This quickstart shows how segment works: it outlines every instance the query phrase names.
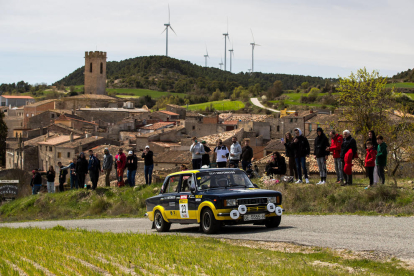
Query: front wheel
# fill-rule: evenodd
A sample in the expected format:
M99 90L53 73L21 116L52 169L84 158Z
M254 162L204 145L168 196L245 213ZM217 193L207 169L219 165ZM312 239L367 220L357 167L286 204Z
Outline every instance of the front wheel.
M213 234L217 232L220 228L220 223L216 220L212 211L210 210L212 209L206 209L202 212L201 221L201 227L204 233L209 234Z
M274 217L270 217L265 220L265 226L268 228L277 228L280 224L281 220L281 216L272 216Z
M171 227L171 223L169 223L164 220L160 211L156 211L154 215L154 223L155 229L159 232L165 232L169 231L170 227Z

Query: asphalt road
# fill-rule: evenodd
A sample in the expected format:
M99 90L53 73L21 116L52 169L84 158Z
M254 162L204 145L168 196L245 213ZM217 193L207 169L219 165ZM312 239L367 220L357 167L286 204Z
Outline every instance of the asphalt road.
M252 104L261 108L269 110L273 112L280 112L280 110L278 110L266 107L262 104L260 102L258 99L259 98L250 98L250 100L252 103Z
M268 229L263 226L244 225L240 226L227 226L213 237L222 238L248 240L256 240L278 242L290 242L305 245L327 247L337 249L347 249L355 251L377 251L393 255L400 258L414 259L414 217L391 217L347 216L332 215L326 216L302 216L290 215L283 216L281 225L276 229ZM112 219L69 220L15 223L8 223L0 224L0 227L33 227L48 228L60 225L69 228L81 228L89 230L120 232L157 233L151 229L151 222L145 218L132 219L128 218L116 218ZM173 224L169 233L175 234L204 236L195 225L185 226Z

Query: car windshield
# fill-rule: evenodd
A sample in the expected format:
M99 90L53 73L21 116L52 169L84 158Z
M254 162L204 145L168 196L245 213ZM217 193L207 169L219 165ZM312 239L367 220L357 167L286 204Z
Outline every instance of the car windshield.
M207 172L203 172L197 173L197 187L199 190L214 189L225 189L230 187L249 188L255 188L247 176L244 171L236 171L232 170L224 171L212 171Z

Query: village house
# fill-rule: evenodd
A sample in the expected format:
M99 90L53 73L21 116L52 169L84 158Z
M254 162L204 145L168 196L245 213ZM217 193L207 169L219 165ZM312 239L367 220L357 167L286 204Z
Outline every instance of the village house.
M145 134L146 133L151 133L162 129L174 127L175 126L175 122L156 122L158 123L150 124L146 125L138 129L140 130L137 130L141 133Z
M170 150L172 151L167 151L160 154L154 155L154 170L169 169L179 169L182 163L183 164L184 164L189 168L191 167L192 157L191 153L188 151L178 151Z
M151 119L158 119L164 122L176 121L180 119L180 115L176 113L170 111L166 111L162 110L161 111L157 111L150 114L149 117Z
M61 124L67 126L67 127L76 129L94 134L96 133L98 129L98 125L96 123L87 121L77 116L75 116L67 114L63 114L58 117L58 118L54 120L55 124Z
M82 94L74 96L68 97L63 97L57 100L56 101L56 109L64 109L75 110L81 108L115 108L122 107L124 100L120 98L111 97L106 95L88 94Z
M177 106L179 105L168 104L166 107L166 111L172 112L178 114L179 114L179 119L185 119L186 117L186 111L185 107Z
M36 100L32 97L30 96L26 96L6 95L0 95L0 106L6 106L10 108L10 109L14 107L19 107L34 103L35 101Z
M183 138L188 136L185 133L185 127L183 126L174 126L172 127L159 130L149 133L138 133L136 139L136 149L137 151L144 150L146 145L149 145L150 142L170 142L168 143L174 142L172 143L180 142Z
M45 111L50 110L54 110L55 108L55 100L51 99L52 100L47 100L36 102L35 103L24 106L24 117L23 126L24 128L28 128L29 117L32 117Z
M149 112L148 107L144 106L141 108L128 109L124 108L81 108L76 110L76 114L81 117L88 121L94 121L98 119L108 123L114 124L128 117L133 117L141 120L149 118Z

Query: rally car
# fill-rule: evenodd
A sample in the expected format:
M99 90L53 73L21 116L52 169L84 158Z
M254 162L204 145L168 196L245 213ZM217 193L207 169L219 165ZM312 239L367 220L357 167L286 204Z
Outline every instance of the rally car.
M224 225L247 224L261 224L272 229L279 226L283 212L282 205L282 194L278 191L258 189L250 180L244 171L236 168L221 168L219 169L206 169L182 171L168 175L165 180L158 195L147 199L146 204L147 216L153 222L153 226L159 232L169 231L171 223L188 224L200 224L204 233L210 234L215 233Z

